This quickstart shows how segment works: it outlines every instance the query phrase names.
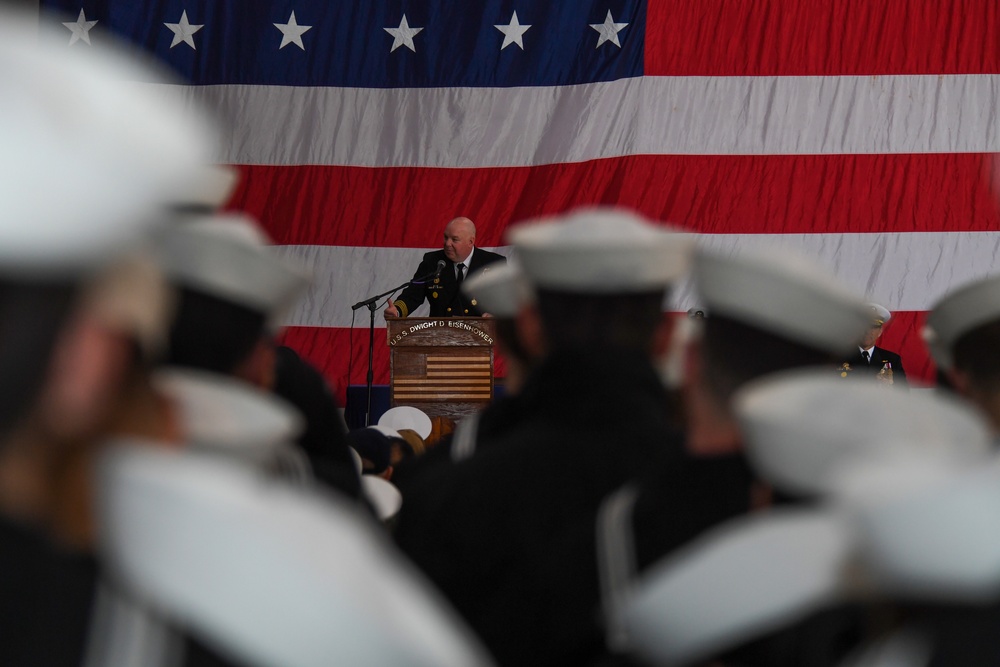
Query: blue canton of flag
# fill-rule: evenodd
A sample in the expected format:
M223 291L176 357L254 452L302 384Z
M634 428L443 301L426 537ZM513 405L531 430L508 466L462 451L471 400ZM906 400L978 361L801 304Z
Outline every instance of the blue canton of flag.
M99 28L113 32L155 54L193 84L251 84L382 88L547 86L606 81L642 75L646 4L640 0L565 0L554 2L436 0L421 2L331 2L323 0L279 0L272 2L151 0L143 3L135 0L42 0L42 8L60 13L60 22L96 22Z

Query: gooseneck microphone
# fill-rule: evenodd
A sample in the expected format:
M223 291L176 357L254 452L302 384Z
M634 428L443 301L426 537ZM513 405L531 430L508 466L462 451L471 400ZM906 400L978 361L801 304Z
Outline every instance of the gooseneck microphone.
M438 279L443 270L447 266L446 261L442 259L437 261L436 269L434 275L434 279Z

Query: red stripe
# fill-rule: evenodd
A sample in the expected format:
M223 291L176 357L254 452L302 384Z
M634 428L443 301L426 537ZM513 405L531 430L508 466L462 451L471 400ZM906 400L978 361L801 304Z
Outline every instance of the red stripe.
M985 231L1000 229L1000 209L985 176L991 157L983 154L898 154L882 155L638 156L541 167L467 169L244 166L245 179L230 206L248 211L261 219L278 244L436 248L444 223L457 215L467 215L479 223L479 246L503 245L503 230L512 222L588 204L617 204L706 233L779 233Z
M647 11L645 74L681 76L692 75L862 75L1000 73L1000 9L994 0L701 0L650 0Z
M282 340L321 370L335 389L340 405L345 405L348 380L353 384L365 384L367 367L368 331L363 329L354 329L352 344L351 330L346 328L290 327L283 333ZM919 334L927 314L921 311L895 312L878 345L901 354L906 372L912 385L933 385L935 368L926 351ZM380 328L375 331L374 365L374 384L389 384L389 351L385 341L385 328ZM498 377L505 375L500 359L496 368ZM348 379L348 366L352 371Z

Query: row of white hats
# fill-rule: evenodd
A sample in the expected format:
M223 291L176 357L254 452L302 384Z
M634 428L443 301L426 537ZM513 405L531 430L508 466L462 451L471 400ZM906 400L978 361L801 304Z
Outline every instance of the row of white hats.
M849 353L871 322L886 323L892 318L889 310L876 303L865 304L814 261L784 250L747 252L725 256L695 249L696 236L653 224L633 214L615 209L592 209L526 222L511 229L507 237L515 248L515 261L480 273L462 284L465 292L475 295L489 313L510 318L524 305L533 301L533 286L559 290L595 292L625 292L649 289L674 283L691 268L701 298L712 312L728 315L782 335L837 354ZM934 305L923 334L935 361L944 369L952 366L951 347L962 335L987 322L1000 319L1000 276L981 279L955 290Z
M462 287L479 300L487 311L499 316L513 316L522 305L531 301L531 286L559 290L597 293L646 291L673 284L691 269L701 297L713 313L725 314L773 332L836 354L849 353L873 320L871 307L811 260L784 251L767 254L746 252L725 256L695 249L697 236L652 223L630 213L613 209L585 209L561 216L526 222L511 229L507 237L514 245L517 262L473 276Z
M989 429L979 416L965 405L930 393L887 392L869 383L841 379L819 371L797 371L764 378L744 388L736 397L736 407L751 462L760 475L781 490L822 500L814 509L783 509L736 520L711 532L655 567L633 591L617 622L625 629L635 650L657 664L684 665L723 652L840 602L886 599L967 602L1000 597L1000 536L994 528L1000 520L1000 459L991 451Z

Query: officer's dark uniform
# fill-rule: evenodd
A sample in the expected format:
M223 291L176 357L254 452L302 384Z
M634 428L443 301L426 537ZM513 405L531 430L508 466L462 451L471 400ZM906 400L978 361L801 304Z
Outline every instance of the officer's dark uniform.
M446 264L435 284L429 277L426 285L410 285L404 289L394 303L401 317L406 317L420 306L426 300L430 302L430 317L443 317L482 316L474 297L465 296L460 291L456 276L456 264L446 257L443 249L425 254L414 275L414 280L426 276L434 274L438 261L444 260ZM476 247L465 275L467 278L484 267L496 262L507 262L504 256Z
M850 374L867 375L876 376L882 370L886 363L890 364L894 386L908 386L906 375L900 356L894 352L875 346L872 352L870 363L865 361L860 350L842 363L849 364Z

